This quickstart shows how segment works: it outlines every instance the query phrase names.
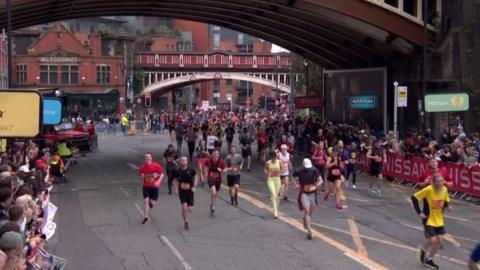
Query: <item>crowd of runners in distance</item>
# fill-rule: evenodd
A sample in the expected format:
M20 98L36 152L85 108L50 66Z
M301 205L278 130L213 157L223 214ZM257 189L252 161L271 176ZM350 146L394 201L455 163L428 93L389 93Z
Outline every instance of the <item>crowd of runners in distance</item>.
M140 176L144 184L143 190L145 211L144 224L149 221L149 209L153 207L158 197L158 188L166 173L169 193L175 192L180 199L185 230L189 230L189 213L193 211L195 190L197 186L208 185L211 194L210 213L214 219L217 195L222 186L222 175L226 175L231 204L237 207L241 171L250 171L252 159L262 163L271 200L273 218L277 219L279 214L278 206L281 200L289 201L288 192L290 180L299 189L297 200L299 209L304 212L303 222L308 240L312 238L311 219L312 213L317 204L317 194L322 191L325 202L333 195L335 199L335 207L340 210L347 209L344 188L350 187L355 191L358 168L358 156L362 152L369 161L369 180L368 195L377 198L383 198L382 186L383 178L382 171L387 152L414 154L430 158L428 169L422 176L421 184L422 189L412 196L412 203L425 229L426 242L418 247L418 260L427 267L436 269L440 267L432 260L442 245L445 232L442 212L446 209L451 209L448 189L452 188L454 184L445 170L439 167L438 161L467 162L469 166L478 166L478 137L467 137L460 128L454 130L457 134L441 138L442 148L433 140L433 136L429 130L422 136L408 133L404 139L400 140L391 132L383 135L381 131L370 129L366 123L360 122L355 125L316 120L311 117L302 117L284 113L262 113L258 112L238 114L225 112L210 111L174 115L164 114L165 132L169 133L171 143L163 154L165 171L160 164L153 161L150 153L145 154L145 162L140 168ZM471 160L471 156L463 157L460 149L467 149L470 153L473 146L476 160ZM296 169L293 165L294 157L302 164ZM183 154L181 150L185 142L189 151ZM478 259L478 252L474 253L471 260ZM457 150L447 154L448 148ZM233 140L238 135L237 142ZM226 156L222 158L224 151Z

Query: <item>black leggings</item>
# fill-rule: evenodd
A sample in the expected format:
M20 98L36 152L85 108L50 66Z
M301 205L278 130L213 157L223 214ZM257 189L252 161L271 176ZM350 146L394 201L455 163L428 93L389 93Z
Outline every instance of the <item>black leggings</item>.
M357 170L356 165L349 164L347 167L346 180L347 182L349 179L350 174L352 174L352 184L355 185L356 183L356 174Z
M188 148L190 160L192 160L194 151L195 149L195 142L189 142L187 143L188 147Z

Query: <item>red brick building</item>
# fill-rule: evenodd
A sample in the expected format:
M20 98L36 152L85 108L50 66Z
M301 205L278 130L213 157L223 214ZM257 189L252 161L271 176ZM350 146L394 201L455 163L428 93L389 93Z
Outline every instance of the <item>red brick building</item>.
M94 112L99 115L111 114L125 109L124 58L117 56L102 56L102 40L100 36L92 34L82 33L73 34L60 24L56 24L49 32L38 38L27 50L25 54L18 51L14 54L14 68L13 85L18 88L60 88L67 97L67 111L84 113L90 115Z
M7 41L7 37L4 31L0 34L0 89L3 89L7 88L8 84L8 52Z

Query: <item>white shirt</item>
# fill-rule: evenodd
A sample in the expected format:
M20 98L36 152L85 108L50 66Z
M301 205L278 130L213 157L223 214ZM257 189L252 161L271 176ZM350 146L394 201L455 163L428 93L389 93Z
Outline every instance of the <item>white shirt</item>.
M216 136L212 135L208 135L207 138L207 149L209 150L213 150L215 147L215 141L219 140L218 139Z
M279 159L282 165L281 176L284 176L289 175L289 168L290 154L288 153L284 154L280 152L279 157Z

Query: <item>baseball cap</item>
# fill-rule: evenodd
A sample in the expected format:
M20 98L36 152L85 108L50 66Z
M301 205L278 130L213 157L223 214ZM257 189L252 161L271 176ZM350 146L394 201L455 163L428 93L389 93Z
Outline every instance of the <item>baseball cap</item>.
M310 159L306 158L303 160L303 166L308 169L308 168L312 168L313 167L312 165L312 161L311 163Z
M17 170L20 172L29 173L30 171L28 166L27 165L23 165Z

